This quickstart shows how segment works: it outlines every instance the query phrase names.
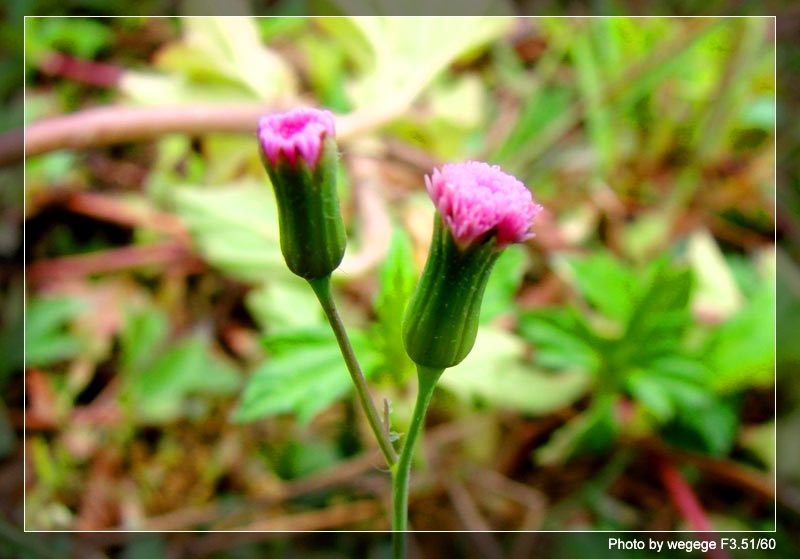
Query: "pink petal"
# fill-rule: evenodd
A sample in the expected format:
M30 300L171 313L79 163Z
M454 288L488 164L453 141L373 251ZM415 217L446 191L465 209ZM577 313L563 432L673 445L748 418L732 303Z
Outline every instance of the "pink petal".
M311 169L317 166L325 136L335 136L335 127L333 114L326 110L311 108L299 108L287 112L267 115L260 118L258 124L258 135L264 154L271 165L277 166L282 157L291 165L295 165L299 156Z
M431 175L425 177L426 187L437 209L459 245L466 246L490 232L495 232L498 249L513 243L521 242L531 237L530 228L534 219L543 208L534 201L529 189L514 177L505 173L497 166L491 166L485 162L470 161L463 163L442 165L441 169L434 169Z

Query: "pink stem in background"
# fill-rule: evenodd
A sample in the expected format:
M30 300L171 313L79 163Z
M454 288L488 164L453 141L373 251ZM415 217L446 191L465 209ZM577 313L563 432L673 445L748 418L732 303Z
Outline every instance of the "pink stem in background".
M117 86L124 73L123 69L114 65L81 59L58 52L49 52L42 59L38 66L41 72L49 76L65 78L75 82L97 87L112 88Z
M35 122L25 128L25 156L29 157L63 148L82 149L117 143L145 140L171 133L202 135L214 132L249 132L254 135L259 116L273 109L262 104L212 104L179 106L141 107L107 106L88 109Z
M713 530L708 517L694 491L681 474L665 455L657 456L658 464L658 473L672 502L680 514L688 523L692 530L700 532L709 532ZM712 559L729 559L728 555L720 549L714 549L707 552ZM713 534L700 534L700 537L712 538Z
M26 127L23 136L20 130L14 130L0 135L0 167L13 164L23 159L62 149L83 149L111 145L117 143L149 140L171 133L194 135L203 135L219 132L255 134L259 117L266 113L283 110L287 107L260 103L240 104L206 104L144 107L116 106L97 107L41 120ZM336 117L337 139L346 140L376 129L396 118L408 108L405 104L391 101L364 108L349 114Z
M659 460L659 474L674 504L681 514L689 523L692 529L698 531L711 531L712 527L695 493L679 472L665 457Z
M127 227L143 227L170 235L188 246L190 241L189 236L180 219L171 214L161 212L151 207L136 206L118 197L90 192L77 191L68 193L64 200L64 207L70 211Z
M30 284L38 285L78 278L100 273L116 272L151 266L166 267L187 266L190 271L201 268L205 265L201 260L191 254L184 244L177 241L166 241L147 245L132 245L85 254L55 258L34 263L26 267L26 281Z

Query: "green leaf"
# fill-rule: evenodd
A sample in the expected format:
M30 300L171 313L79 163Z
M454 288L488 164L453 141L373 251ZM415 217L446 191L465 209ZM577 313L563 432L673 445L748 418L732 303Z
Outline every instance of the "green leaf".
M733 406L706 392L703 397L705 401L701 404L696 400L689 402L682 402L675 419L662 430L663 436L667 442L692 450L709 453L715 455L723 455L730 451L734 441L739 424L738 416Z
M706 407L714 397L705 384L709 374L701 364L691 360L674 357L668 357L653 361L648 368L632 372L626 377L625 384L630 394L646 408L662 424L672 419L680 407Z
M301 36L305 35L313 20L289 16L274 16L268 17L259 17L254 20L258 27L262 41L266 42L289 35L293 37ZM286 13L286 5L279 7L275 6L276 13Z
M481 308L480 323L487 323L499 315L512 310L514 298L519 288L527 266L527 259L524 250L519 245L513 245L506 248L499 257L493 269L485 290Z
M546 128L569 108L571 93L568 88L546 88L539 91L527 100L513 128L501 146L493 155L492 159L502 162L516 161L519 155L523 153L526 144L537 137L540 132Z
M600 453L608 449L616 438L619 428L614 412L615 401L612 397L599 401L595 401L591 407L578 416L573 418L565 425L557 430L551 437L549 441L535 451L534 456L536 463L540 465L553 465L562 464L579 455L586 452Z
M290 275L280 251L276 204L266 176L263 181L246 181L220 189L206 189L190 186L174 187L173 198L177 213L185 221L200 252L210 263L237 278L259 284L267 279Z
M519 321L519 330L522 336L534 344L536 362L538 366L556 370L573 368L588 372L595 372L599 369L601 342L588 327L583 318L573 307L553 309L542 309L523 314Z
M483 135L483 126L486 121L487 103L485 86L476 75L466 74L455 77L448 76L436 79L421 97L419 104L426 107L424 119L411 114L404 118L398 118L386 131L412 144L443 160L457 159L467 152L473 151Z
M337 16L355 14L369 14L399 16L422 16L429 17L434 14L442 11L424 0L409 0L408 2L398 3L393 0L316 0L311 5L311 11L316 14L327 16ZM514 7L506 0L466 0L459 4L459 13L471 16L507 16L514 13ZM424 19L416 17L413 19Z
M687 357L676 353L664 356L660 356L648 362L647 366L653 373L665 378L678 380L699 385L707 385L710 378L710 371L703 363L691 357Z
M681 335L690 318L688 307L693 282L690 270L680 267L672 267L665 257L652 262L640 282L639 293L634 296L634 308L627 325L626 337L640 347L639 355L653 355L674 351L679 344Z
M247 308L262 329L268 330L273 333L285 330L291 331L319 324L323 321L322 313L319 304L308 283L304 280L292 274L281 274L272 281L266 282L257 288L249 291L246 296L245 301Z
M159 52L156 64L167 72L163 74L127 71L119 87L133 100L142 104L178 104L193 101L218 101L249 100L273 101L293 95L296 87L295 79L288 65L276 54L262 44L254 19L245 17L190 17L181 19L183 30L183 40L168 45Z
M758 294L739 312L717 328L708 343L706 351L707 363L712 372L712 385L716 390L727 393L752 387L763 387L770 386L774 380L775 350L775 287L765 283Z
M202 146L202 158L204 165L201 180L208 184L226 184L243 175L243 169L255 168L260 170L261 166L258 154L258 144L251 135L217 133L205 135ZM187 154L194 152L189 145L187 150L182 154L185 158Z
M129 371L128 392L135 415L140 421L160 423L176 419L189 411L187 407L188 397L192 395L208 395L231 394L239 387L239 376L235 369L225 361L213 355L205 342L199 337L195 336L181 341L171 348L154 359L145 369Z
M26 19L26 51L40 55L43 51L52 50L69 54L85 59L93 59L106 47L110 44L113 38L113 33L110 27L97 21L86 18L34 18Z
M413 292L416 283L417 275L414 263L411 243L406 233L398 227L394 232L388 252L379 273L379 290L374 305L377 323L370 333L376 348L382 357L381 369L390 372L397 382L402 382L414 369L413 363L406 353L402 337L402 323L405 313L406 306Z
M166 314L154 308L148 308L127 314L125 326L120 336L121 354L121 361L120 366L123 371L132 372L143 368L153 360L167 336L169 324Z
M234 420L241 422L249 422L284 413L294 413L302 423L308 423L313 417L349 392L353 387L341 354L332 333L326 329L311 329L267 337L266 344L273 356L256 369L248 381L239 405L234 414ZM349 329L351 342L365 375L369 375L375 368L376 356L363 333Z
M557 268L585 299L599 311L609 317L622 323L628 320L633 310L634 301L632 295L637 284L637 279L631 270L605 251L598 251L586 257L567 257L563 256L557 259L555 264Z
M668 393L663 390L663 386L657 379L650 375L640 373L630 375L626 380L626 386L631 395L647 409L655 418L661 422L667 421L673 417L675 413L674 403Z
M82 345L78 337L68 331L69 324L85 307L85 303L77 299L66 297L49 297L45 298L33 298L28 302L25 321L25 366L45 366L76 356L82 349Z
M574 402L586 392L590 383L590 377L583 373L574 371L557 373L548 373L525 364L522 359L525 350L524 343L506 331L486 326L479 330L475 346L465 360L455 367L446 371L439 382L442 387L466 400L477 400L494 406L536 415L550 413Z

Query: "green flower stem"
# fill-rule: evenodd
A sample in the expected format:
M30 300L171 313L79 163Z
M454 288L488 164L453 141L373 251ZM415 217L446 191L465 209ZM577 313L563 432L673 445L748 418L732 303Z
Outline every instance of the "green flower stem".
M428 406L438 380L444 369L436 369L418 365L418 374L419 384L417 397L410 424L404 440L398 461L392 468L392 526L393 534L392 539L393 559L405 559L406 553L406 537L408 510L408 491L410 472L416 441L422 429Z
M389 467L393 466L397 460L397 454L389 438L388 429L383 426L374 403L371 398L365 378L350 343L347 333L336 308L331 292L331 279L330 274L320 278L309 279L308 281L315 293L324 311L336 338L348 370L355 387L358 398Z

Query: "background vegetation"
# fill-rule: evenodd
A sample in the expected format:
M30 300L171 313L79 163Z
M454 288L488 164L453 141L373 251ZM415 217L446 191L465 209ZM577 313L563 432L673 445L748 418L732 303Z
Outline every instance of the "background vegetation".
M791 544L786 527L797 526L797 454L788 443L775 456L775 369L782 380L779 422L796 423L798 347L774 336L775 316L791 325L798 315L797 174L782 178L788 204L775 205L775 28L773 19L250 19L27 19L25 122L46 135L47 118L104 106L113 125L123 110L164 105L233 104L265 111L300 104L322 105L344 115L341 121L341 188L351 243L336 286L357 351L379 398L390 402L394 428L402 434L413 396L412 370L399 341L399 320L427 250L432 212L421 178L440 162L476 158L498 163L527 183L547 210L532 241L503 255L488 289L477 346L465 363L447 372L435 398L412 488L411 523L416 530L771 530L776 527L774 477L779 471L778 542L785 551ZM274 202L257 154L252 121L234 111L200 130L176 108L178 124L166 131L141 120L142 135L112 142L66 135L59 146L27 159L25 182L26 317L24 407L16 308L7 304L4 366L7 470L19 467L22 442L27 448L25 528L41 530L386 530L389 481L350 394L349 378L309 289L286 271L278 249ZM187 538L154 536L129 542L120 536L54 540L55 553L78 548L101 556L192 557L382 555L384 539L327 537L272 541L266 533ZM483 556L526 555L531 538L484 536L458 544ZM419 538L423 556L437 556L437 539ZM19 294L23 283L9 274L6 291ZM18 495L8 514L21 521ZM781 226L781 246L775 249L775 221ZM16 440L24 414L28 431Z

